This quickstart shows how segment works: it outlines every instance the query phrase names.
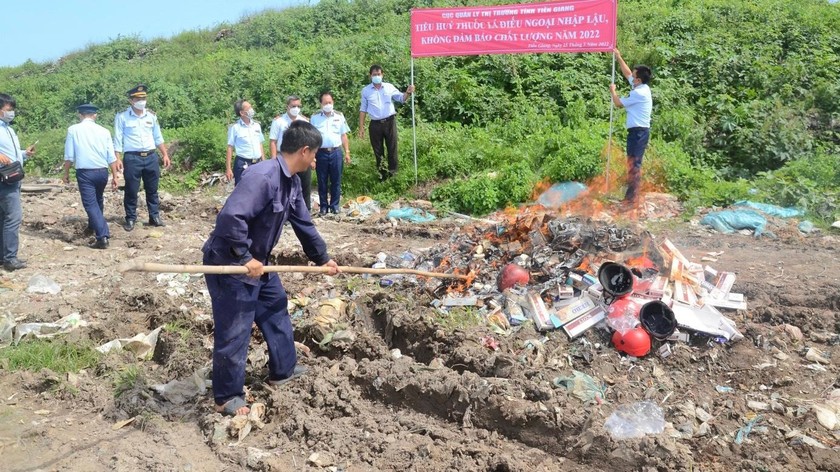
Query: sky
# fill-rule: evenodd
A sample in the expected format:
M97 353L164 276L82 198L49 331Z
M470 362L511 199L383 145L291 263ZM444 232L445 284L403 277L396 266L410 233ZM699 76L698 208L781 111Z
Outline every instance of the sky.
M212 27L224 22L232 23L251 13L262 11L268 8L280 9L293 5L307 4L309 0L153 0L131 1L109 0L5 0L3 4L4 38L15 38L4 42L3 52L0 56L0 67L20 65L30 59L36 62L47 62L56 60L69 53L83 49L88 45L104 43L119 36L131 36L138 35L143 39L174 36L183 31Z

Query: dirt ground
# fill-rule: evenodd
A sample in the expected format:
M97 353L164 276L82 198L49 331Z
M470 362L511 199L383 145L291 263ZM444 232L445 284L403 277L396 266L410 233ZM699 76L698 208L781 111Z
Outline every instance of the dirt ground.
M694 262L711 252L721 252L711 266L738 274L734 290L748 297L747 311L727 311L745 337L737 342L722 344L701 340L672 344L674 354L664 359L654 354L638 360L622 356L609 343L609 334L596 328L571 342L562 330L544 335L527 326L508 337L495 334L484 324L461 326L445 319L430 306L433 297L425 291L407 284L382 287L375 278L283 275L290 298L309 297L313 302L293 317L297 326L307 326L319 300L338 297L350 303L345 327L352 335L320 349L307 328L298 330L298 340L311 349L313 357L300 357L311 373L277 389L265 385L264 350L256 337L245 383L254 400L266 404L265 427L253 429L240 443L225 434L223 417L212 412L210 392L177 404L166 400L149 387L185 377L210 366L212 335L209 300L202 277L160 278L154 274L120 273L116 267L127 261L196 264L222 202L223 189L162 199L165 229L141 226L127 234L118 224L122 214L120 196L109 193L105 206L112 233L110 250L87 249L86 220L75 189L58 189L46 193L25 193L21 253L29 268L1 275L0 310L23 322L54 321L74 311L91 324L62 337L67 342L97 345L164 327L152 358L140 361L128 351L104 355L97 367L73 374L0 370L0 449L4 470L176 470L493 471L840 470L840 431L829 431L818 422L813 407L840 385L840 236L836 233L801 236L787 224L773 229L778 239L716 234L701 226L671 218L660 221L619 222L638 230L643 226L659 241L667 237ZM467 228L467 220L441 220L428 224L392 223L383 218L365 222L317 220L317 225L339 264L372 266L379 251L392 255L448 244L451 235ZM666 432L637 439L613 440L603 423L618 406L646 399L656 402L665 412ZM605 402L588 405L554 384L554 378L570 375L576 369L606 383ZM278 264L301 264L305 258L291 231L287 231L275 250ZM58 295L27 293L28 280L35 274L47 275L63 287ZM137 369L136 381L116 394L115 379L128 369ZM736 445L736 433L758 414L750 434ZM481 342L490 334L500 345L495 352ZM824 358L822 364L805 358L811 347ZM800 338L785 324L800 328ZM121 428L117 422L136 418Z

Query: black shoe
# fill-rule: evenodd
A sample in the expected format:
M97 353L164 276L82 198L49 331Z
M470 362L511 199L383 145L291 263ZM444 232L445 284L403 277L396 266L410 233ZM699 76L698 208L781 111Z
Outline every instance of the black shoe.
M6 271L13 271L25 268L27 266L25 262L19 259L12 259L4 262L3 266Z
M135 226L135 222L133 221L126 221L125 225L124 226L125 231L129 232L133 230Z
M149 221L149 226L162 227L166 226L163 222L160 217L151 217Z
M104 238L96 239L96 241L90 245L91 248L96 249L105 249L109 247L109 238L107 237L102 237Z

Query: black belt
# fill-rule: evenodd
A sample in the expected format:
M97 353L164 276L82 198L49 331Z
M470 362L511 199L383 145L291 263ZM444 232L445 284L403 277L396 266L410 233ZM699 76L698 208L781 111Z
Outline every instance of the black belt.
M322 147L318 150L323 151L329 153L331 153L341 148L339 147L341 146L337 146L335 147Z
M123 154L127 154L136 155L142 157L146 157L156 152L155 150L151 150L149 151L127 151Z
M628 128L628 131L645 130L651 129L648 127L631 127L633 128Z
M371 119L371 122L382 123L386 123L390 121L394 118L395 115L392 115L388 117L383 119Z
M255 164L260 161L260 158L252 159L250 159L240 156L237 155L236 158L247 162L250 164Z

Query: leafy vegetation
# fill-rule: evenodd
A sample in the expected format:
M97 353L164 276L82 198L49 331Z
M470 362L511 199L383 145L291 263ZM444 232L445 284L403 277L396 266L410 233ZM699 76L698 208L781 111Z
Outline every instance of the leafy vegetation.
M730 203L733 199L748 197L785 205L797 205L822 218L838 218L837 169L840 141L840 7L821 0L754 0L746 3L721 0L624 0L619 7L618 43L628 61L652 66L655 107L651 146L645 163L646 179L676 194L692 206ZM387 80L403 89L410 81L409 10L415 7L487 4L487 0L323 0L316 5L259 13L235 23L150 41L127 36L68 55L55 62L0 69L1 88L17 97L20 117L16 124L25 144L40 139L39 155L29 164L34 172L55 173L61 162L65 128L74 121L74 106L91 101L102 108L100 123L109 127L115 114L126 106L125 91L141 80L151 86L150 105L157 112L172 150L176 174L163 180L167 186L195 187L204 173L223 170L226 124L232 121L232 103L241 96L252 101L264 126L282 109L285 95L302 96L305 114L316 112L319 92L329 89L355 132L360 89L366 84L369 64L383 64ZM440 184L431 196L438 204L465 212L483 213L527 199L536 180L586 180L604 171L610 112L608 88L612 66L609 54L532 54L427 58L415 60L418 180ZM410 108L404 105L399 112L401 171L396 178L379 184L368 141L352 139L353 164L345 169L345 192L349 195L368 194L386 202L414 192ZM612 148L623 149L623 111L617 111Z

